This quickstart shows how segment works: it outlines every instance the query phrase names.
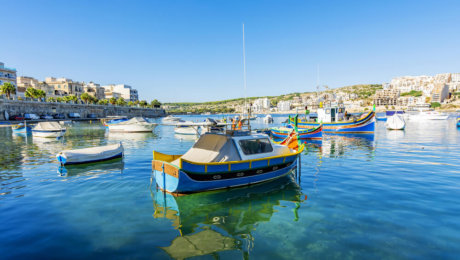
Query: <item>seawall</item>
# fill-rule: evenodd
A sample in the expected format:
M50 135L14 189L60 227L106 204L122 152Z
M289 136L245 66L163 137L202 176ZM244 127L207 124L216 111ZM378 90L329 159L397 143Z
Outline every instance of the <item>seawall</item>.
M33 113L39 115L45 115L43 114L51 115L59 113L65 114L66 118L68 113L79 113L83 119L89 114L94 114L100 118L110 116L127 116L132 117L137 116L150 117L148 118L164 116L165 114L165 110L160 108L151 108L129 107L110 105L75 104L69 103L54 103L50 102L28 101L6 100L0 100L0 120L9 120L5 118L5 114L10 116L15 115L22 115L26 113Z

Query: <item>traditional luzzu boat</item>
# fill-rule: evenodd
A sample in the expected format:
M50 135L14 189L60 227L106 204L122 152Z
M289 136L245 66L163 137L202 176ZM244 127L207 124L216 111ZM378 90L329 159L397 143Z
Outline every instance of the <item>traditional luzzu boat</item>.
M322 124L315 128L298 128L297 131L298 139L305 140L310 139L315 140L322 139L322 132L323 126ZM283 139L287 138L292 131L295 131L294 127L290 125L285 125L287 126L280 127L276 127L270 128L270 131L273 138L279 139Z
M61 137L65 134L66 130L66 128L61 126L59 123L55 122L40 122L33 128L32 129L32 134L34 137L38 137L55 138Z
M325 133L374 133L375 127L375 113L376 112L372 111L358 118L352 115L346 115L345 109L343 105L331 105L319 108L317 111L318 117L317 121L315 122L304 119L297 119L299 129L306 128L316 128L322 124L323 124L323 129L321 130ZM294 125L295 121L295 118L289 118L291 125Z
M30 133L32 128L23 123L19 123L21 124L13 125L11 126L12 128L13 133L17 134L18 133Z
M154 151L152 165L154 177L159 188L167 192L175 194L182 194L242 186L273 180L291 174L297 165L298 158L304 147L303 145L299 146L294 138L286 145L277 144L271 141L268 135L255 133L248 131L226 131L226 134L209 133L202 135L194 145L184 155L169 155Z
M87 148L71 150L66 150L59 152L56 156L57 160L62 166L76 164L92 163L122 158L123 156L124 149L121 143L117 144Z

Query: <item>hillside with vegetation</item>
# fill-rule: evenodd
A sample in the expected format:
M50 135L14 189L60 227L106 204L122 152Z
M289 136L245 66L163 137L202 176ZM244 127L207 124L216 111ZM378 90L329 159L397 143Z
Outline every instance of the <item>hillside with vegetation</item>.
M249 103L251 103L255 100L261 98L269 98L272 107L276 107L280 101L292 101L296 97L300 98L312 95L321 95L327 93L340 93L353 94L358 99L366 101L366 104L370 102L372 97L378 89L382 89L382 85L378 84L368 84L366 85L362 84L358 85L349 86L333 89L326 88L326 90L318 92L298 92L286 94L278 96L271 96L249 97L245 100ZM237 112L237 108L244 105L245 99L243 98L238 98L236 99L231 99L218 101L204 102L182 102L164 103L163 106L167 111L167 112L176 114L185 113L231 113Z

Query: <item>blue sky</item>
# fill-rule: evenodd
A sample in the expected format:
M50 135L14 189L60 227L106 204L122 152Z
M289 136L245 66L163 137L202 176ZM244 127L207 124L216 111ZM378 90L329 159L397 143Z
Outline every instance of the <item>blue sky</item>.
M315 91L318 65L320 83L334 88L352 84L388 82L393 77L405 75L429 75L446 72L460 72L460 1L223 1L217 0L201 1L36 1L2 1L0 59L7 66L16 68L19 74L43 79L48 76L65 77L80 81L93 81L101 84L126 83L138 89L141 99L151 100L156 98L163 102L180 101L207 101L243 97L242 23L245 23L248 96L278 95L283 93Z

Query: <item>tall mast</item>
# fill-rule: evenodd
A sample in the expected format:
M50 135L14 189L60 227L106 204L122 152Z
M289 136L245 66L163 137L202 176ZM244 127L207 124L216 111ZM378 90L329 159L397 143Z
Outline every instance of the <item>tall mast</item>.
M246 64L245 49L245 45L244 28L244 22L243 24L243 61L243 69L244 87L244 107L243 114L244 116L244 112L247 108L247 91L246 74ZM248 124L249 122L249 111L247 111L248 117Z

